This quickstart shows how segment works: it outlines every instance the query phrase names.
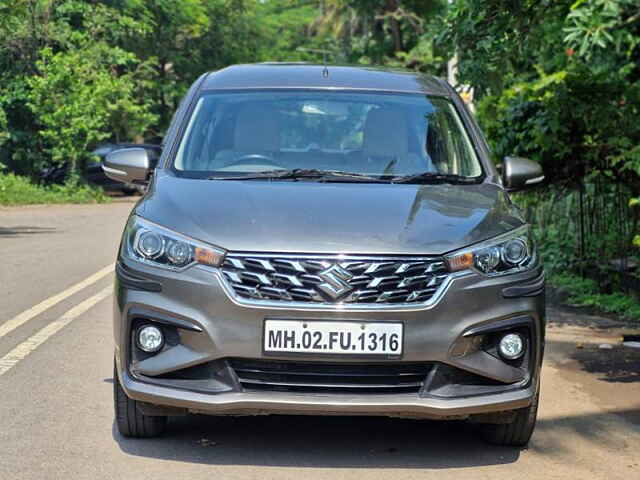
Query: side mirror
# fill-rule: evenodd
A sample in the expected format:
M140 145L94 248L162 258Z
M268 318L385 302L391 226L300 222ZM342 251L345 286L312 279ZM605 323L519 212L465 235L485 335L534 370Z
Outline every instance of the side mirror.
M525 158L517 157L505 157L502 167L502 178L504 186L508 191L517 191L532 187L542 182L545 179L541 166L535 162Z
M143 184L148 182L148 178L157 161L157 156L147 149L140 147L130 147L116 150L106 155L102 165L102 168L107 177L120 182L138 184Z

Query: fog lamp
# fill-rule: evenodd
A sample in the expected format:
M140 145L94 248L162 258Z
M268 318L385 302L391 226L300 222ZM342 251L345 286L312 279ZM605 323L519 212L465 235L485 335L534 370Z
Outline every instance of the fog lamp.
M501 338L498 350L500 355L507 360L514 360L520 358L524 353L525 343L523 338L520 334L514 333L508 333Z
M147 325L138 329L136 341L139 348L145 352L152 353L159 351L162 347L164 343L164 338L160 329L151 325Z

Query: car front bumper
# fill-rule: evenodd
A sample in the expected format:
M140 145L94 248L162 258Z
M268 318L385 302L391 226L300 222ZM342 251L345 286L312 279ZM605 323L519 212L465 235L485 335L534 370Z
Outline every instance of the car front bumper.
M359 415L438 419L461 419L472 415L517 409L529 406L536 392L533 384L525 388L497 394L455 399L421 398L413 394L375 395L328 395L300 394L280 392L235 392L208 394L159 386L137 381L125 370L119 368L121 385L129 397L146 403L183 409L193 413L220 415L252 415L275 414L308 415Z
M544 298L542 269L500 277L488 278L472 272L455 278L436 304L409 310L303 310L241 306L230 298L215 270L205 267L194 267L182 272L167 271L135 263L121 263L114 294L114 329L117 369L120 383L129 397L149 405L171 407L158 412L181 413L187 412L237 415L276 414L373 415L453 419L517 409L530 405L537 392L540 367L544 346ZM269 318L309 320L394 321L404 323L404 351L401 359L375 360L375 364L422 364L430 366L423 385L416 393L362 393L358 390L280 391L284 389L254 391L242 384L231 365L232 359L247 359L266 362L305 362L311 365L331 364L361 365L370 360L354 357L328 357L322 354L286 355L265 355L262 349L263 324ZM497 335L514 330L525 332L528 344L525 359L514 364L502 361L490 348L478 347ZM169 329L169 346L154 356L140 355L132 343L132 332L140 322L150 322ZM483 341L475 344L466 340L482 335Z

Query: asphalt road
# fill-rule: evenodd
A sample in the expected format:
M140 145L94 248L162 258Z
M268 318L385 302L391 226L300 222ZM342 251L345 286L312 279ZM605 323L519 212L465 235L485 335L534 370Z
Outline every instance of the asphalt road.
M451 479L640 479L640 352L615 345L619 329L600 330L575 326L586 320L578 315L551 311L538 427L528 450L487 446L477 438L472 427L466 424L357 417L261 417L221 418L194 416L172 420L164 437L152 440L130 440L119 437L114 428L112 398L112 344L110 287L114 278L108 267L113 263L121 231L132 204L120 202L106 205L33 207L0 209L0 479L129 479L150 478L295 479L334 478L383 479L428 478ZM603 342L615 344L611 350L597 348Z

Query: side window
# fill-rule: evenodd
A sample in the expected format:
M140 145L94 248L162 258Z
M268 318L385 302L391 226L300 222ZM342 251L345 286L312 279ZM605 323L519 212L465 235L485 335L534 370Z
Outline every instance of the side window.
M464 128L453 106L449 104L440 104L435 113L429 116L426 150L439 173L454 174L468 176L478 176L481 172L472 155L472 146Z

